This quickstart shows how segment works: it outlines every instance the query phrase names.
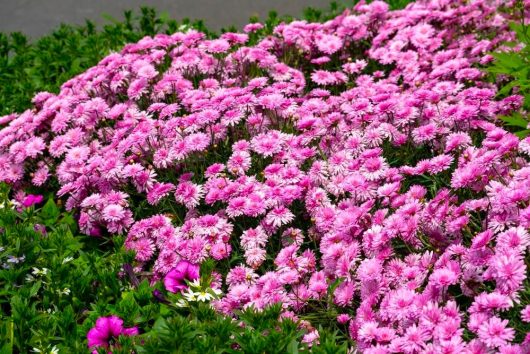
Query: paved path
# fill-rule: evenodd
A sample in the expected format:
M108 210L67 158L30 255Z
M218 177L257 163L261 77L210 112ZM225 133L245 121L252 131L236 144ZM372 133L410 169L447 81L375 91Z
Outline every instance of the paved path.
M82 24L86 18L101 23L106 23L101 14L106 13L118 19L123 19L123 11L129 9L138 10L140 6L147 5L169 13L172 18L179 20L187 17L191 19L204 19L208 27L217 30L224 26L236 25L240 30L250 17L257 14L262 20L270 10L276 10L281 14L300 16L303 8L309 6L321 8L327 8L331 0L143 0L4 0L0 0L0 31L6 32L13 31L21 31L33 38L46 34L61 23Z

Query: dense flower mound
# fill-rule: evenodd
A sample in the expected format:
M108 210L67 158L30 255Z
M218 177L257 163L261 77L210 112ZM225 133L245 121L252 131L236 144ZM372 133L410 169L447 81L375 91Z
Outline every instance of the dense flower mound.
M281 301L289 317L301 316L316 309L339 313L338 322L348 324L350 334L364 353L522 353L530 351L530 337L508 320L530 321L529 295L524 290L529 259L530 195L530 140L521 140L497 125L497 116L519 108L523 99L519 95L496 101L496 87L486 82L479 67L493 60L487 53L501 48L503 42L514 38L498 8L504 1L439 0L413 3L402 11L389 11L385 2L362 3L325 24L297 21L276 27L272 35L247 46L260 24L246 26L246 34L226 33L214 41L195 31L146 38L106 57L96 66L64 84L59 94L41 93L34 97L35 109L0 118L0 179L23 189L30 183L37 186L58 184L58 196L67 196L67 208L80 210L79 225L86 234L127 234L126 247L136 251L137 269L153 271L152 281L160 280L182 260L197 265L210 258L219 261L212 285L225 291L215 308L227 314L250 305L260 308Z

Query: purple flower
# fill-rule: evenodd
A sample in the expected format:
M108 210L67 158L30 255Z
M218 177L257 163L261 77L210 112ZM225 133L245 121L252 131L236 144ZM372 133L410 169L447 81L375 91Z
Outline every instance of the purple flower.
M139 334L139 331L137 327L125 328L123 326L123 320L118 317L113 315L108 317L102 317L98 318L94 327L90 329L87 335L88 346L90 349L100 347L108 348L111 340L117 338L122 335L125 336L134 336ZM93 353L97 353L96 349Z
M38 204L42 202L43 200L43 196L41 195L36 195L30 194L26 196L23 201L22 204L25 208L28 208L36 204Z
M95 237L100 237L102 236L102 232L100 228L98 227L93 227L95 228L90 229L89 234L90 236Z
M47 236L47 231L45 225L41 224L35 224L34 227L34 231L38 232L39 233L43 236Z
M165 288L169 291L175 293L183 290L188 287L185 281L193 281L199 278L199 266L191 263L185 260L182 260L165 276L164 281Z
M165 298L163 294L160 290L156 289L152 293L154 297L158 302L165 303L169 303Z

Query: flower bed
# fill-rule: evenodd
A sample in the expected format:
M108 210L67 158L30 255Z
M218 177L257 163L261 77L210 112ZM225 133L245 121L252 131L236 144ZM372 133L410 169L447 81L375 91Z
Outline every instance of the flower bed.
M103 59L98 65L65 83L57 95L43 92L34 97L34 109L0 118L0 178L20 190L56 187L57 196L66 199L66 209L77 211L80 231L95 237L126 235L125 247L135 252L134 272L155 284L163 279L169 292L175 291L182 306L194 295L186 291L199 265L212 264L208 272L201 272L199 288L210 291L214 308L227 316L249 307L261 309L280 303L285 317L347 325L349 335L363 353L522 352L530 350L527 266L530 243L529 139L522 140L500 126L498 117L519 110L524 100L519 94L497 99L497 89L480 69L492 61L491 51L505 50L503 43L516 37L508 28L509 14L499 11L502 1L438 1L410 3L404 10L390 11L386 3L359 4L326 23L293 22L276 26L271 36L257 38L260 23L246 26L245 33L226 33L213 40L196 31L147 37ZM318 343L318 330L312 328L305 341Z

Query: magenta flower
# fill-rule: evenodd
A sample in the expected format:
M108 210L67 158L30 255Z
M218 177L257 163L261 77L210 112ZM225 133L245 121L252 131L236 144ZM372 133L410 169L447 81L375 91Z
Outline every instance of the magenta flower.
M165 276L164 281L165 288L169 291L175 293L183 290L188 287L185 281L193 281L199 278L199 266L195 264L189 262L185 260L182 260Z
M123 320L118 317L113 315L108 317L102 317L98 318L94 327L90 329L87 335L88 347L91 349L99 347L108 348L112 340L117 338L120 336L134 336L139 334L138 328L136 327L127 328L123 327Z
M43 236L47 236L47 231L45 225L39 224L35 224L34 227L34 231L35 231L39 233Z
M22 202L22 205L26 208L28 208L36 204L38 204L42 202L43 200L43 196L41 195L36 195L30 194L26 196Z

